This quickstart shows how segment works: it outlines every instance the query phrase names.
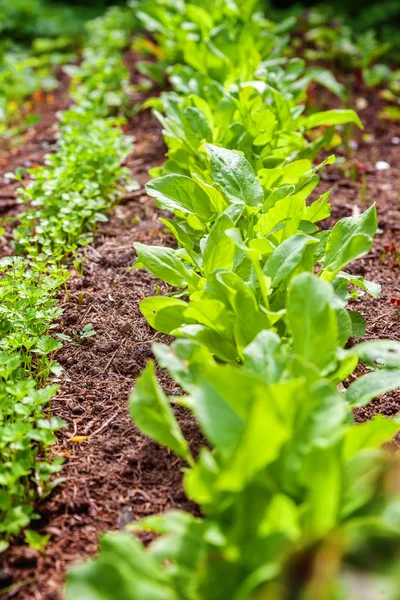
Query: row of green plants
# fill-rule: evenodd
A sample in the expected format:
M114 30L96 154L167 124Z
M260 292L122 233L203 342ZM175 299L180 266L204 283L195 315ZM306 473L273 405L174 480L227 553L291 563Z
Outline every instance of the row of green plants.
M61 346L61 341L51 334L62 314L57 298L69 275L67 264L72 261L79 266L79 248L90 243L97 223L106 220L106 214L128 186L136 185L130 180L130 171L121 165L132 150L131 139L123 135L120 127L124 121L120 115L128 94L128 74L122 63L122 48L127 44L129 25L124 28L117 8L89 25L83 63L75 70L71 85L71 95L75 101L69 109L61 114L57 129L58 143L56 152L47 156L44 166L28 169L29 182L19 190L20 201L27 204L26 211L19 216L14 232L15 255L0 260L0 440L0 550L7 548L10 537L19 534L37 515L34 505L60 481L52 476L60 470L62 461L50 451L56 440L55 433L63 424L60 418L51 415L51 400L56 392L62 370L54 355ZM21 168L13 176L22 182L26 182ZM110 35L118 20L118 36Z
M165 71L173 90L150 102L162 124L168 151L166 165L151 172L155 178L145 187L159 208L171 212L174 218L160 219L176 239L177 248L135 244L138 257L135 268L143 268L171 286L169 294L144 299L139 307L152 327L177 338L171 345L153 344L156 361L180 386L182 393L168 398L157 382L155 365L151 361L137 381L129 401L132 418L141 431L176 454L184 463L183 483L187 497L197 503L201 517L179 510L152 516L126 527L131 531L104 535L98 558L74 568L67 579L67 599L111 600L117 592L119 600L243 600L336 599L359 598L366 585L374 597L397 598L400 530L398 476L400 464L394 453L381 448L399 429L399 420L377 416L365 423L355 423L353 409L367 404L376 396L400 386L400 343L387 340L353 343L365 330L365 321L354 308L361 294L379 295L379 286L343 270L348 264L370 252L378 222L374 205L359 216L340 219L330 231L319 224L330 215L329 193L309 198L319 182L317 171L333 159L312 165L318 149L328 146L338 133L329 128L360 123L354 112L342 110L304 115L305 87L308 76L301 62L282 58L282 32L288 24L274 25L257 12L257 1L248 0L199 3L135 0L131 6L153 39L144 36L134 44L160 59L140 68L160 82ZM173 407L182 406L192 413L204 437L201 449L194 452L179 426ZM130 532L148 531L157 536L146 549ZM332 78L323 71L322 80L331 86Z

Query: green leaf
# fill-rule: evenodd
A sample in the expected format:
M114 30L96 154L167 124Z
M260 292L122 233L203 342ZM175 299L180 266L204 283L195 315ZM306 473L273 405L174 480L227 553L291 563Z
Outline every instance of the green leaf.
M309 79L316 82L325 87L340 98L344 99L346 92L346 88L343 84L339 83L335 77L332 72L326 69L318 67L312 67L307 69L308 73L307 74Z
M146 184L146 191L148 195L154 198L158 207L172 212L179 211L196 215L201 219L208 220L212 213L210 202L208 196L203 190L192 178L182 175L175 174L173 175L166 175L156 179Z
M382 478L384 474L384 456L379 451L369 450L365 450L362 452L358 452L352 455L344 464L344 472L340 517L341 521L347 519L353 514L372 503L377 494L382 494ZM379 509L375 508L374 512L379 514Z
M189 106L184 109L183 114L183 122L187 141L196 152L202 141L213 142L213 133L209 123L203 113L197 108Z
M327 126L346 124L351 123L356 124L359 128L364 129L363 125L359 117L355 111L351 109L333 109L326 111L315 113L305 118L304 125L306 129L311 129L322 125Z
M205 274L211 273L217 269L232 269L235 251L235 245L230 238L223 233L234 226L233 220L227 214L223 213L218 218L211 229L203 249L203 262Z
M194 384L197 375L201 372L205 365L214 365L214 360L212 355L205 346L192 340L184 339L178 339L170 346L159 343L152 343L152 349L153 353L157 359L158 364L162 367L167 369L170 374L186 391L190 391Z
M196 388L192 393L193 403L193 410L202 430L208 439L223 456L229 456L236 446L244 429L245 424L242 418L231 404L230 392L234 381L236 386L242 384L241 375L230 370L224 372L220 371L215 374L212 380L206 374L200 379ZM223 382L227 383L226 376L229 373L231 377L228 388L220 386ZM243 391L238 389L238 396L242 395Z
M335 356L338 337L338 333L335 314L330 305L333 294L333 289L329 284L308 273L304 273L294 278L290 284L287 307L287 320L293 336L293 348L295 353L301 356L307 361L316 365L321 369L331 364Z
M219 185L225 195L232 203L243 204L250 206L260 206L264 199L264 193L261 185L257 179L251 165L244 156L235 151L222 148L208 144L203 145L210 157L211 167L211 172L214 182Z
M271 331L263 329L243 351L244 367L260 377L267 383L270 384L277 382L283 370L285 363L285 353L282 348L282 343L279 336Z
M318 448L308 456L304 471L304 479L308 485L308 492L304 502L305 513L303 518L305 532L307 537L313 539L322 537L332 531L338 523L341 495L342 466L337 448L334 446L324 449Z
M182 261L176 255L176 251L172 248L157 246L148 246L137 242L134 244L138 257L138 259L133 268L145 268L156 277L171 285L183 288L189 283L195 283L197 278L193 270L186 269Z
M62 347L62 343L60 341L49 336L42 336L38 341L35 348L34 352L41 354L48 354Z
M343 347L344 347L347 341L352 333L352 322L349 313L346 309L340 307L336 308L335 306L335 311L337 319L338 333L338 344Z
M346 389L346 399L351 406L364 406L372 399L382 394L395 389L400 388L400 371L379 370L374 372L368 373L355 381Z
M340 220L333 228L326 244L326 250L325 263L323 273L323 277L330 280L346 265L353 260L362 256L369 252L372 246L373 238L376 232L377 226L377 218L375 205L372 205L369 209L357 217L347 217Z
M27 542L31 548L44 552L49 541L51 536L49 534L45 535L42 535L35 531L31 530L26 530L24 533Z
M259 471L277 459L284 443L289 439L291 432L291 426L290 419L285 418L285 403L292 403L293 390L298 385L297 381L289 381L271 387L265 394L261 393L255 397L246 420L246 425L237 447L227 466L218 479L217 486L219 490L239 492L251 478ZM274 401L274 394L279 396L279 404Z
M154 373L154 364L149 362L137 382L129 400L130 415L139 429L146 435L172 450L187 462L191 463L192 461L188 446L183 436L179 426L174 416L167 398L157 383Z
M326 218L330 216L331 212L331 208L329 203L330 191L322 195L321 195L319 199L315 201L305 208L302 217L303 220L308 221L315 223Z
M400 368L400 342L392 340L374 340L360 343L350 350L355 352L361 360L368 364L376 364L390 368Z
M192 322L197 322L211 329L216 331L227 338L230 341L232 341L232 319L228 316L225 303L215 299L201 299L199 300L194 300L188 304L188 307L185 312L185 317L189 318Z
M364 336L366 331L366 322L363 316L358 311L348 310L348 314L351 320L351 324L352 328L351 335L357 338Z
M181 300L164 296L155 296L143 299L140 303L140 310L146 319L151 327L163 333L169 333L183 324L191 321L184 316L185 310L189 307L187 303Z
M229 341L226 336L206 326L199 324L187 324L170 331L171 335L180 336L197 341L205 346L211 353L224 362L235 362L238 358L236 349L233 342ZM185 316L184 318L188 320L190 319Z
M264 268L264 273L272 278L272 285L276 286L298 266L302 260L304 251L308 245L318 243L318 240L310 236L303 234L295 234L281 243L269 258Z
M372 449L379 448L385 443L391 440L400 427L399 422L394 419L390 419L381 415L376 415L369 421L362 423L355 424L347 429L344 440L344 453L346 460L360 451L366 449Z

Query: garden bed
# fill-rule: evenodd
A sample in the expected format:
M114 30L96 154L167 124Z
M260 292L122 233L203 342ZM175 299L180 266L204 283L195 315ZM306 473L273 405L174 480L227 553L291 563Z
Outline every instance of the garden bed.
M185 497L181 483L181 462L170 452L145 438L134 426L128 413L127 400L133 383L151 356L150 342L167 338L150 328L137 306L141 299L154 294L159 282L142 270L128 271L135 259L134 242L168 245L172 243L158 219L160 213L143 190L149 169L163 163L165 150L159 125L148 111L137 114L129 123L126 133L135 137L135 150L125 162L141 186L140 190L127 194L106 223L100 226L93 244L84 249L86 260L83 276L72 275L68 282L68 294L59 298L64 312L56 331L74 338L74 343L66 343L56 356L64 369L61 388L52 405L52 413L64 419L66 427L60 431L53 453L67 460L62 474L65 479L38 508L42 518L32 526L36 531L52 536L44 553L28 548L22 540L3 555L2 584L19 584L3 597L42 600L60 600L64 572L75 560L95 554L99 535L105 531L122 528L127 522L171 508L197 509ZM400 254L400 215L398 187L400 174L400 127L377 118L381 107L375 91L357 87L351 97L365 99L369 105L359 113L366 130L355 137L357 145L355 164L357 180L346 176L342 169L334 166L325 172L317 191L322 192L332 187L332 216L334 220L363 211L372 201L376 201L381 233L375 240L373 251L350 268L352 272L382 284L382 294L378 300L363 298L357 307L367 319L366 339L392 338L400 341L400 313L394 299L400 298L399 258ZM7 172L27 162L40 164L53 141L51 125L55 122L54 110L66 106L65 92L61 88L53 106L48 108L40 125L29 130L26 143L1 158ZM366 407L356 409L356 420L365 420L377 412L390 416L400 411L400 392L390 392ZM187 438L196 446L200 438L193 419L180 408L177 417ZM0 189L3 212L16 210L12 197L16 186L12 184ZM79 332L90 323L97 334L85 340L79 339ZM174 394L172 381L160 371L160 382L169 394ZM376 170L377 161L386 161L391 168ZM362 173L366 174L366 188L362 183ZM365 134L373 135L365 142Z

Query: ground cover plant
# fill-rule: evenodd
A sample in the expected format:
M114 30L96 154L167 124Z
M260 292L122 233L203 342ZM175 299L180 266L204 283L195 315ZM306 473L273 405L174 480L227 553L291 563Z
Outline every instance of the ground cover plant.
M67 261L73 259L78 248L90 242L96 225L121 195L124 184L133 186L128 172L121 164L131 151L131 141L121 132L122 97L128 90L121 52L126 40L120 27L117 39L107 38L111 23L117 16L114 10L93 23L89 29L84 61L76 75L79 80L81 96L73 91L75 103L60 116L57 151L47 157L46 166L29 169L30 183L20 189L20 199L29 205L19 218L19 224L14 231L14 244L17 255L0 260L0 301L1 323L0 360L0 391L2 407L0 425L1 464L0 469L0 547L2 551L7 547L10 536L16 535L36 516L34 504L38 497L43 497L58 483L51 476L60 469L62 460L52 458L48 450L55 441L54 432L62 426L62 420L50 415L50 402L58 387L50 380L59 377L61 369L53 355L61 345L60 340L50 335L55 320L63 312L57 306L57 291L68 279ZM91 63L93 55L105 68L104 77L99 79L96 64ZM93 85L92 78L103 88L99 99ZM23 180L20 171L8 176ZM120 102L109 101L113 96Z
M363 336L365 321L347 302L365 292L377 297L380 286L342 270L370 251L378 223L374 205L359 216L341 218L330 231L316 224L330 215L329 193L310 201L309 196L318 183L318 166L311 163L316 154L296 155L296 149L309 151L306 130L321 126L336 126L359 121L353 111L339 110L303 115L304 87L298 96L287 91L287 62L269 65L262 61L278 41L280 32L256 12L256 2L217 2L206 8L191 4L132 2L136 15L155 36L157 47L143 37L134 47L146 48L161 60L141 70L161 81L160 73L172 63L181 63L167 71L175 90L150 103L166 113L160 116L168 149L168 161L146 188L159 207L175 214L163 222L176 239L177 249L136 244L138 269L143 267L172 287L167 295L143 299L140 308L152 327L177 338L171 347L155 343L153 350L159 365L167 369L184 393L169 398L157 384L151 362L137 381L130 399L131 418L143 432L185 460L184 483L186 493L200 508L201 518L182 511L149 517L127 528L159 534L147 549L127 532L104 536L98 559L73 569L68 579L66 598L113 599L117 587L120 599L148 599L349 598L362 584L393 600L397 597L400 531L397 455L382 447L398 430L400 421L379 416L363 424L355 424L352 409L368 404L378 394L400 387L400 344L388 339L349 345L350 336ZM169 403L181 404L194 415L205 441L198 455L192 454ZM232 47L248 43L250 60L242 65ZM365 373L347 385L361 360ZM296 65L293 82L302 74L303 65ZM215 117L223 113L227 105L227 124ZM262 122L265 126L257 143L257 129ZM271 86L271 78L284 83Z

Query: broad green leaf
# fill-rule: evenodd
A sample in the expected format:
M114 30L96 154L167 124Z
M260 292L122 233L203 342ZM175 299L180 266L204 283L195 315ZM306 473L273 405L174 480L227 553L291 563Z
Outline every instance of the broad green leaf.
M175 250L171 248L158 246L148 246L137 242L134 244L138 257L138 259L133 268L145 268L156 277L171 285L183 288L189 283L195 284L199 277L190 269L186 269L183 263L177 255Z
M214 360L212 355L205 346L192 340L184 339L179 339L169 346L165 344L157 343L152 344L152 350L160 366L167 369L172 377L187 391L191 390L197 375L203 369L205 365L214 365Z
M334 309L336 314L338 331L338 345L344 347L352 333L352 322L349 313L346 309L340 307Z
M167 219L159 218L159 221L165 225L168 230L172 233L177 241L179 246L186 249L189 254L190 254L194 247L194 242L192 238L185 230L182 226L172 219Z
M158 385L155 376L154 364L149 362L136 383L129 400L130 413L133 420L139 429L144 433L162 445L170 449L191 464L192 461L188 446L183 436L179 426L174 416L167 398L162 390Z
M219 359L225 362L234 362L238 359L237 351L233 343L229 341L226 337L213 329L200 324L187 324L166 332L178 337L182 337L194 340L202 344L214 355ZM189 320L188 316L183 318Z
M284 410L280 411L284 397L287 401L292 400L292 381L285 384L278 384L278 391L280 398L280 405L278 409L274 404L273 399L269 397L268 393L261 393L255 397L246 420L246 424L243 434L233 455L229 458L229 462L221 474L217 482L217 486L219 490L239 492L256 473L277 459L283 444L289 439L291 432L290 420L284 418ZM272 387L271 394L275 393Z
M232 334L232 320L227 313L226 306L223 302L215 299L202 299L198 300L194 300L188 304L188 307L185 312L185 317L187 317L193 322L197 322L211 329L216 331L230 339Z
M318 381L306 391L306 399L303 403L302 407L303 411L299 420L299 424L296 430L296 437L293 441L294 444L300 444L303 452L308 452L315 448L326 448L336 443L342 436L346 421L349 415L349 408L343 397L333 386L322 379Z
M310 236L303 234L296 234L282 242L268 259L264 268L264 273L272 278L272 285L276 286L296 268L302 260L304 251L308 245L318 243L318 240Z
M363 406L369 403L370 400L382 394L395 389L400 388L400 371L396 370L379 370L377 371L368 373L359 378L350 385L346 391L346 400L353 406Z
M351 123L355 124L362 129L364 128L362 123L359 117L355 111L351 109L333 109L326 111L315 113L305 118L304 125L306 129L311 129L322 125L327 126L346 124Z
M207 447L201 447L196 464L192 468L185 471L184 478L184 488L186 493L189 498L204 507L212 503L215 498L215 493L214 484L220 470L215 454L211 452Z
M234 244L228 236L224 235L226 230L234 227L234 223L228 215L223 213L217 219L208 235L203 251L203 259L204 271L206 275L217 269L232 269L235 251Z
M267 330L262 330L243 351L244 367L260 377L267 383L270 384L277 382L284 368L286 356L282 346L281 340L277 334Z
M333 294L333 289L329 284L308 273L304 273L294 278L291 282L288 295L287 310L287 320L293 336L293 348L295 353L301 356L307 361L316 365L321 369L326 368L335 358L338 333L335 314L330 305Z
M228 457L236 447L238 442L245 427L245 423L236 409L231 403L230 393L235 381L236 386L243 384L246 380L242 381L240 374L235 375L233 381L229 382L229 387L223 388L219 385L215 385L215 375L212 381L206 374L199 381L198 387L192 392L193 404L193 410L202 430L208 439L222 455ZM219 383L226 382L226 373L220 372ZM243 396L243 391L238 389L238 397ZM234 372L228 371L232 376Z
M346 94L346 89L344 85L338 82L332 72L326 69L318 67L312 67L307 69L309 79L316 82L325 87L340 98L343 100Z
M382 494L382 478L384 474L384 457L379 450L368 449L354 454L343 464L344 470L343 484L340 516L341 520L348 519L352 514L369 505L379 492Z
M400 427L399 421L394 419L390 419L381 415L376 415L369 421L362 423L355 424L347 429L344 439L344 455L346 460L361 450L379 448L385 443L391 440Z
M192 174L192 177L201 188L207 195L209 199L212 211L220 215L229 205L222 195L220 191L211 185L201 180L196 174Z
M351 320L351 324L352 328L351 335L357 338L365 335L366 329L366 322L363 316L358 311L348 310L348 314Z
M196 215L202 219L208 220L212 213L212 209L209 198L205 191L191 178L183 175L171 174L153 180L146 184L146 191L148 195L154 198L158 207L168 210L172 212L179 211Z
M371 249L373 238L376 232L377 226L377 218L375 205L372 205L369 209L357 217L347 217L340 220L333 228L326 244L326 253L323 277L330 280L346 265L353 260L362 256L367 253Z
M340 271L335 277L334 286L337 280L346 280L351 284L365 291L372 297L376 299L380 296L381 290L381 285L375 282L372 282L363 278L362 276L358 276L350 274L344 271Z
M315 201L305 208L301 218L306 221L310 221L311 223L315 223L326 218L330 216L331 212L331 208L329 203L330 191L322 195L321 195L319 199Z
M208 144L203 145L210 157L211 171L214 182L219 186L227 198L233 203L245 204L249 206L260 206L264 199L264 193L261 185L257 179L253 170L250 164L244 156L235 151L222 148Z
M213 142L213 133L209 123L206 117L198 108L189 106L184 109L183 114L183 122L186 136L186 140L195 151L197 151L199 146L202 141Z
M387 368L400 368L400 342L392 340L374 340L360 343L350 350L355 352L361 360L368 364L376 363Z
M305 200L313 190L319 181L316 175L299 191L294 194L289 195L277 200L272 207L269 207L270 198L275 192L268 197L266 204L268 204L268 211L259 217L258 222L255 227L256 232L258 237L264 237L274 230L279 223L283 223L283 227L274 234L278 241L280 242L296 233L299 227L305 207Z
M164 296L155 296L143 299L140 303L140 310L148 322L151 327L163 333L169 333L183 324L191 321L183 315L188 306L187 303L181 300Z
M338 523L341 497L342 467L338 448L334 446L323 449L318 448L308 456L304 477L308 489L304 504L305 512L303 519L306 536L312 539L317 539L332 531Z
M297 185L303 176L312 169L312 162L306 159L294 161L285 166L259 170L257 174L261 184L266 188L270 188L278 186L280 187L288 185Z

